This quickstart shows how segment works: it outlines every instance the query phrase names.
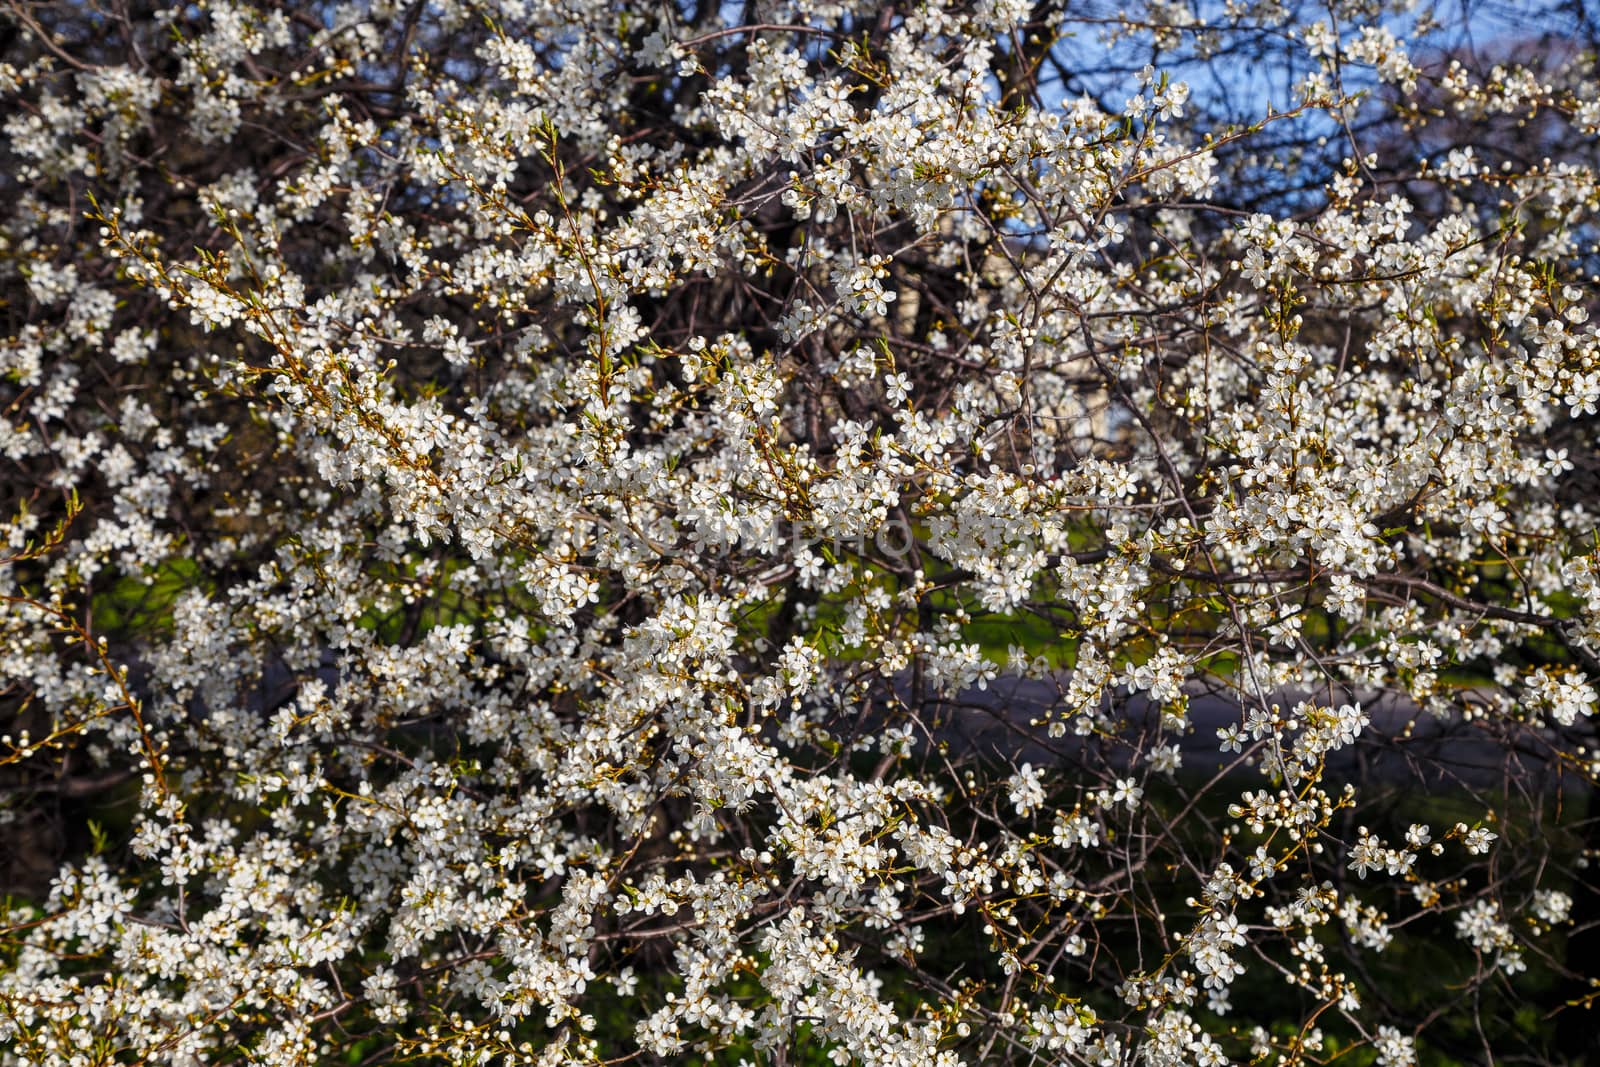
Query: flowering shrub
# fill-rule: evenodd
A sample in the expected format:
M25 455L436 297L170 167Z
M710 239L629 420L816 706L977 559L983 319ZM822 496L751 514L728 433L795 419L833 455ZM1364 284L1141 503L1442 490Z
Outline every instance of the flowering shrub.
M1539 20L1467 27L1444 0L1096 4L464 0L154 4L5 3L1 389L1 779L9 854L0 975L0 1059L11 1064L587 1063L1139 1064L1488 1062L1508 1051L1580 1056L1595 985L1595 737L1600 619L1593 258L1600 215L1594 51L1538 39Z

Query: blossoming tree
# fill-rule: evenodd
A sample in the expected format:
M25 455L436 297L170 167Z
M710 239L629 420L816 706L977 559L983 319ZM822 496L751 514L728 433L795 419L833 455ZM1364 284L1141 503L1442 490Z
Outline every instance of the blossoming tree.
M1445 0L1099 4L477 0L62 2L1 4L0 477L0 783L10 898L0 922L0 1061L18 1064L586 1063L1147 1064L1450 1062L1582 1055L1596 984L1595 686L1600 676L1594 285L1600 93L1582 5L1551 3L1513 24ZM1532 48L1544 28L1577 42Z

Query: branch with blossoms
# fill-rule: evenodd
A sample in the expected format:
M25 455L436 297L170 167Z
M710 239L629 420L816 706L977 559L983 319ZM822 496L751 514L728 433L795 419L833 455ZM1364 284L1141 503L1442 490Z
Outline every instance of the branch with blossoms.
M0 247L0 537L0 699L16 724L0 757L0 817L18 829L0 934L0 1059L22 1063L350 1062L1105 1064L1581 1062L1595 974L1600 583L1593 487L1600 339L1590 318L1599 180L1586 27L1558 2L1486 34L1450 5L1241 3L1197 16L1151 0L1114 15L1069 4L244 3L3 4Z

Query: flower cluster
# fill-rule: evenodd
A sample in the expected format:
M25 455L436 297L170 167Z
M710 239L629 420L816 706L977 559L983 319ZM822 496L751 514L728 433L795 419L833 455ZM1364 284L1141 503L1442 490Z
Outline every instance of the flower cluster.
M1600 997L1591 957L1600 667L1600 332L1592 274L1600 205L1596 54L1547 34L1471 52L1448 3L1131 0L1109 16L1075 2L767 0L744 6L585 0L83 3L0 3L0 464L0 877L0 1064L604 1063L1121 1064L1307 1063L1350 1051L1403 1067L1473 1031L1484 1048L1573 1048L1567 1017L1521 1030L1507 1004L1524 983L1558 1010Z

